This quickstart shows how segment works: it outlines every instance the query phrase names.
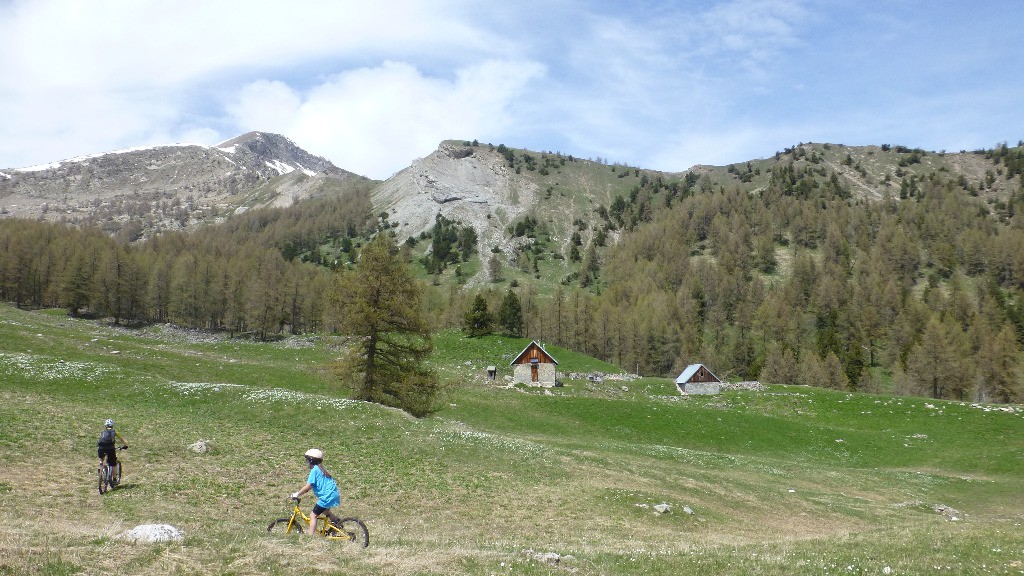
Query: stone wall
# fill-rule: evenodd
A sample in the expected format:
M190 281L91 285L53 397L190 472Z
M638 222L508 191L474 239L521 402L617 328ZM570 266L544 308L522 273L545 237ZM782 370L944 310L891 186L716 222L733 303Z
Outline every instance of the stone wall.
M721 390L721 383L717 382L692 382L681 385L676 384L682 393L691 394L719 394Z
M721 385L721 391L736 391L740 390L759 391L764 391L764 386L758 381L744 381L729 383L723 382Z
M684 385L676 384L679 392L685 394L717 394L724 391L737 391L741 390L756 391L763 391L764 387L759 381L744 381L742 382L708 382L704 383L698 382L692 382Z
M517 364L513 366L513 382L546 387L553 387L556 383L556 369L554 364L546 363L542 363L538 365L538 382L532 382L531 368L531 364Z

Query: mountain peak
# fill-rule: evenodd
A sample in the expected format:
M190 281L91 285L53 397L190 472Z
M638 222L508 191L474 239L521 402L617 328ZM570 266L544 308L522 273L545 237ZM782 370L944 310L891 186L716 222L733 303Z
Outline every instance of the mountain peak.
M280 145L283 143L289 145L295 145L292 141L286 137L278 134L255 131L251 131L235 137L219 144L214 147L219 148L224 148L239 145L247 145L254 142L263 141Z
M336 175L352 174L340 169L328 160L320 156L316 156L299 147L290 139L282 135L271 133L252 131L229 140L215 146L217 150L231 154L242 152L248 152L280 172L283 170L298 169L310 175L317 173L327 173Z
M85 224L103 223L104 229L115 233L125 229L129 239L221 219L228 214L262 206L287 206L302 199L331 194L360 184L368 179L339 168L324 158L307 152L286 137L267 132L249 132L213 147L198 145L152 146L86 156L35 167L0 172L0 216L49 219Z

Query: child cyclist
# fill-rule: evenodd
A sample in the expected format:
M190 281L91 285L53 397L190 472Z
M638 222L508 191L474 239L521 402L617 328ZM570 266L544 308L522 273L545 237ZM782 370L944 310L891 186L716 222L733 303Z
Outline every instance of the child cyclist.
M120 434L116 432L114 420L108 418L104 423L104 428L98 441L98 454L100 466L104 466L104 461L113 467L117 466L117 458L115 446L116 441L120 441L121 446L124 450L129 446Z
M292 499L296 499L312 490L317 500L312 510L309 535L314 535L317 521L319 516L333 517L330 513L330 508L338 506L340 502L340 496L336 482L322 464L324 456L320 449L312 448L305 452L304 456L310 469L306 484L299 490L291 495Z

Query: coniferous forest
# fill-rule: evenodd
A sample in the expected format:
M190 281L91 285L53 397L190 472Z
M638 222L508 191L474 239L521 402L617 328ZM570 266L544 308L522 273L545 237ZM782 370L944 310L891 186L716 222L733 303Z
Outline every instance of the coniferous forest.
M872 199L856 193L800 146L777 155L766 184L756 190L710 182L693 174L643 176L631 192L595 209L595 215L567 245L545 248L571 272L554 282L543 280L528 252L504 266L496 256L475 265L492 269L487 283L460 282L460 266L474 264L472 229L439 219L434 242L395 237L399 258L418 273L423 311L435 330L466 329L467 316L474 318L472 334L486 332L480 301L495 319L490 328L577 350L642 375L675 376L687 363L703 362L724 378L986 402L1020 402L1024 397L1024 303L1024 149L1003 147L976 152L992 163L991 181L971 182L946 170L920 175L896 169L900 193ZM390 233L386 215L376 216L369 191L357 191L280 208L253 210L191 232L166 233L129 244L95 228L9 218L0 220L0 299L28 308L65 308L68 312L130 325L166 322L260 339L315 332L345 333L338 287L373 234ZM984 200L978 192L998 178L1015 184L1008 199ZM508 233L544 237L543 222L528 217ZM740 182L750 181L750 165L728 170ZM454 255L430 258L445 236ZM903 161L920 163L920 151L906 149Z

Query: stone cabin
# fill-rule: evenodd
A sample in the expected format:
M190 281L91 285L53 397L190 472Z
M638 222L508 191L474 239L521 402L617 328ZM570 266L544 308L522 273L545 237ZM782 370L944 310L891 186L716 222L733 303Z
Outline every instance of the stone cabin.
M680 393L689 394L718 394L721 390L721 380L702 364L692 364L687 366L675 381L677 387Z
M513 382L522 383L538 386L551 387L556 386L557 361L540 346L536 341L532 341L510 364L513 368Z

